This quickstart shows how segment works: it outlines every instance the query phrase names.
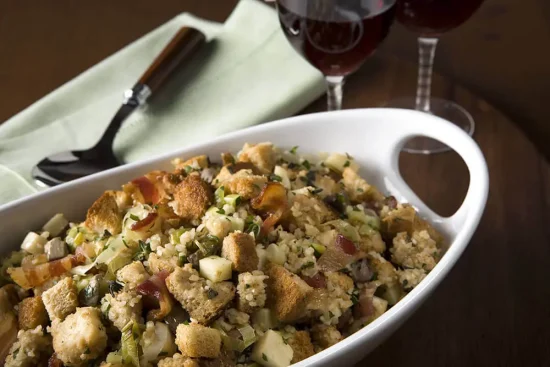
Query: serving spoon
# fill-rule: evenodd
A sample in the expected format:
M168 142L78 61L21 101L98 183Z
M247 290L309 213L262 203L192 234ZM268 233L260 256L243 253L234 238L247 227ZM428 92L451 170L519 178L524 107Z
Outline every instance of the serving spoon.
M178 66L191 58L206 41L205 35L197 29L186 27L182 27L157 57L132 88L125 91L123 103L116 113L100 139L92 148L86 150L66 151L51 155L40 161L32 170L32 175L38 184L45 186L53 186L108 169L115 167L121 164L115 155L113 149L114 139L124 120L139 107L144 105L149 97L156 92Z

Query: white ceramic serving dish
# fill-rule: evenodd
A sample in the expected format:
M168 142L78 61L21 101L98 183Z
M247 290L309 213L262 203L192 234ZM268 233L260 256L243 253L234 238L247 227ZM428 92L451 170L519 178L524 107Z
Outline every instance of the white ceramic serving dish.
M221 152L238 151L245 142L271 141L277 145L288 148L298 145L300 153L327 152L347 152L357 160L361 167L361 174L382 191L391 193L401 202L411 203L419 212L445 234L450 244L440 262L422 282L400 302L372 323L336 345L301 362L295 366L314 366L350 365L363 357L400 326L424 301L447 274L465 249L477 226L484 210L488 192L488 171L483 155L474 141L460 129L448 122L430 115L409 110L391 109L358 109L298 116L245 129L159 157L126 165L62 185L0 207L0 250L4 253L17 248L27 231L41 227L54 214L61 211L72 221L82 220L88 207L105 190L118 188L124 183L149 171L159 169L171 169L170 160L176 157L188 157L199 154L207 154L213 159L218 159ZM466 163L470 176L470 185L463 203L455 214L446 218L440 217L428 208L405 183L398 170L398 158L400 149L408 138L423 135L439 140L454 149ZM443 177L426 177L426 180L443 180Z

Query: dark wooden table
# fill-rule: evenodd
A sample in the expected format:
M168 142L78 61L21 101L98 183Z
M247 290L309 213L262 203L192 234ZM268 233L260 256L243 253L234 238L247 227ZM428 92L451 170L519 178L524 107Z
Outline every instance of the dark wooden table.
M456 100L473 114L477 123L476 140L483 150L490 170L491 186L486 211L478 230L460 261L425 305L398 331L359 365L373 366L550 366L550 287L546 284L550 278L550 167L534 146L508 118L485 101L445 79L435 78L434 94ZM129 0L84 2L65 0L26 2L5 0L0 3L0 121L4 120L100 60L182 11L188 11L223 22L237 1L194 0L150 2ZM346 83L345 108L377 106L391 97L413 93L416 76L414 66L386 55L393 52L405 57L412 50L391 36L383 50L386 54L372 59ZM431 157L403 155L400 166L404 177L424 201L440 214L451 214L462 201L468 182L468 171L456 154L446 153ZM506 0L489 0L479 13L494 21L520 3ZM483 61L470 62L449 44L446 55L455 55L473 70L469 77L495 75L491 65ZM456 76L462 72L455 58L447 59L443 49L443 68ZM525 84L517 95L488 95L488 99L510 101L527 90ZM539 1L529 0L521 3L532 10L549 9ZM520 80L518 76L508 82L502 77L501 89L512 90ZM303 112L321 111L326 107L322 98ZM470 25L462 36L475 33L475 26ZM482 43L478 44L480 57L485 57ZM503 65L496 65L497 70L507 70ZM540 38L548 28L534 35ZM541 58L546 57L546 51L541 50ZM497 37L488 33L488 39Z

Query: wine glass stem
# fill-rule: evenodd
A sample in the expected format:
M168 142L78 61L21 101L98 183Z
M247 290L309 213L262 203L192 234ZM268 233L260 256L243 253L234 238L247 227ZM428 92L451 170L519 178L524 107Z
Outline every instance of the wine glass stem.
M416 99L415 106L416 109L424 112L430 112L430 108L431 88L433 67L436 48L438 42L437 38L418 37L418 48L419 60Z
M344 76L326 76L327 92L327 103L329 111L338 110L342 110L343 87L344 83Z

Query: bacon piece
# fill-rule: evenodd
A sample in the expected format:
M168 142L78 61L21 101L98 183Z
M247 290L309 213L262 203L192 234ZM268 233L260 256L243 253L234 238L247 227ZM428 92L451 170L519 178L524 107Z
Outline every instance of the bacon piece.
M251 204L254 209L259 211L265 217L261 229L262 234L265 235L271 231L272 229L284 215L288 208L288 201L286 191L283 185L278 182L267 182L262 189L259 195L251 200Z
M173 301L166 287L165 282L170 273L164 269L143 282L136 287L138 293L147 298L150 302L154 304L158 303L159 309L156 308L149 311L146 319L156 321L163 319L171 312L173 305Z

